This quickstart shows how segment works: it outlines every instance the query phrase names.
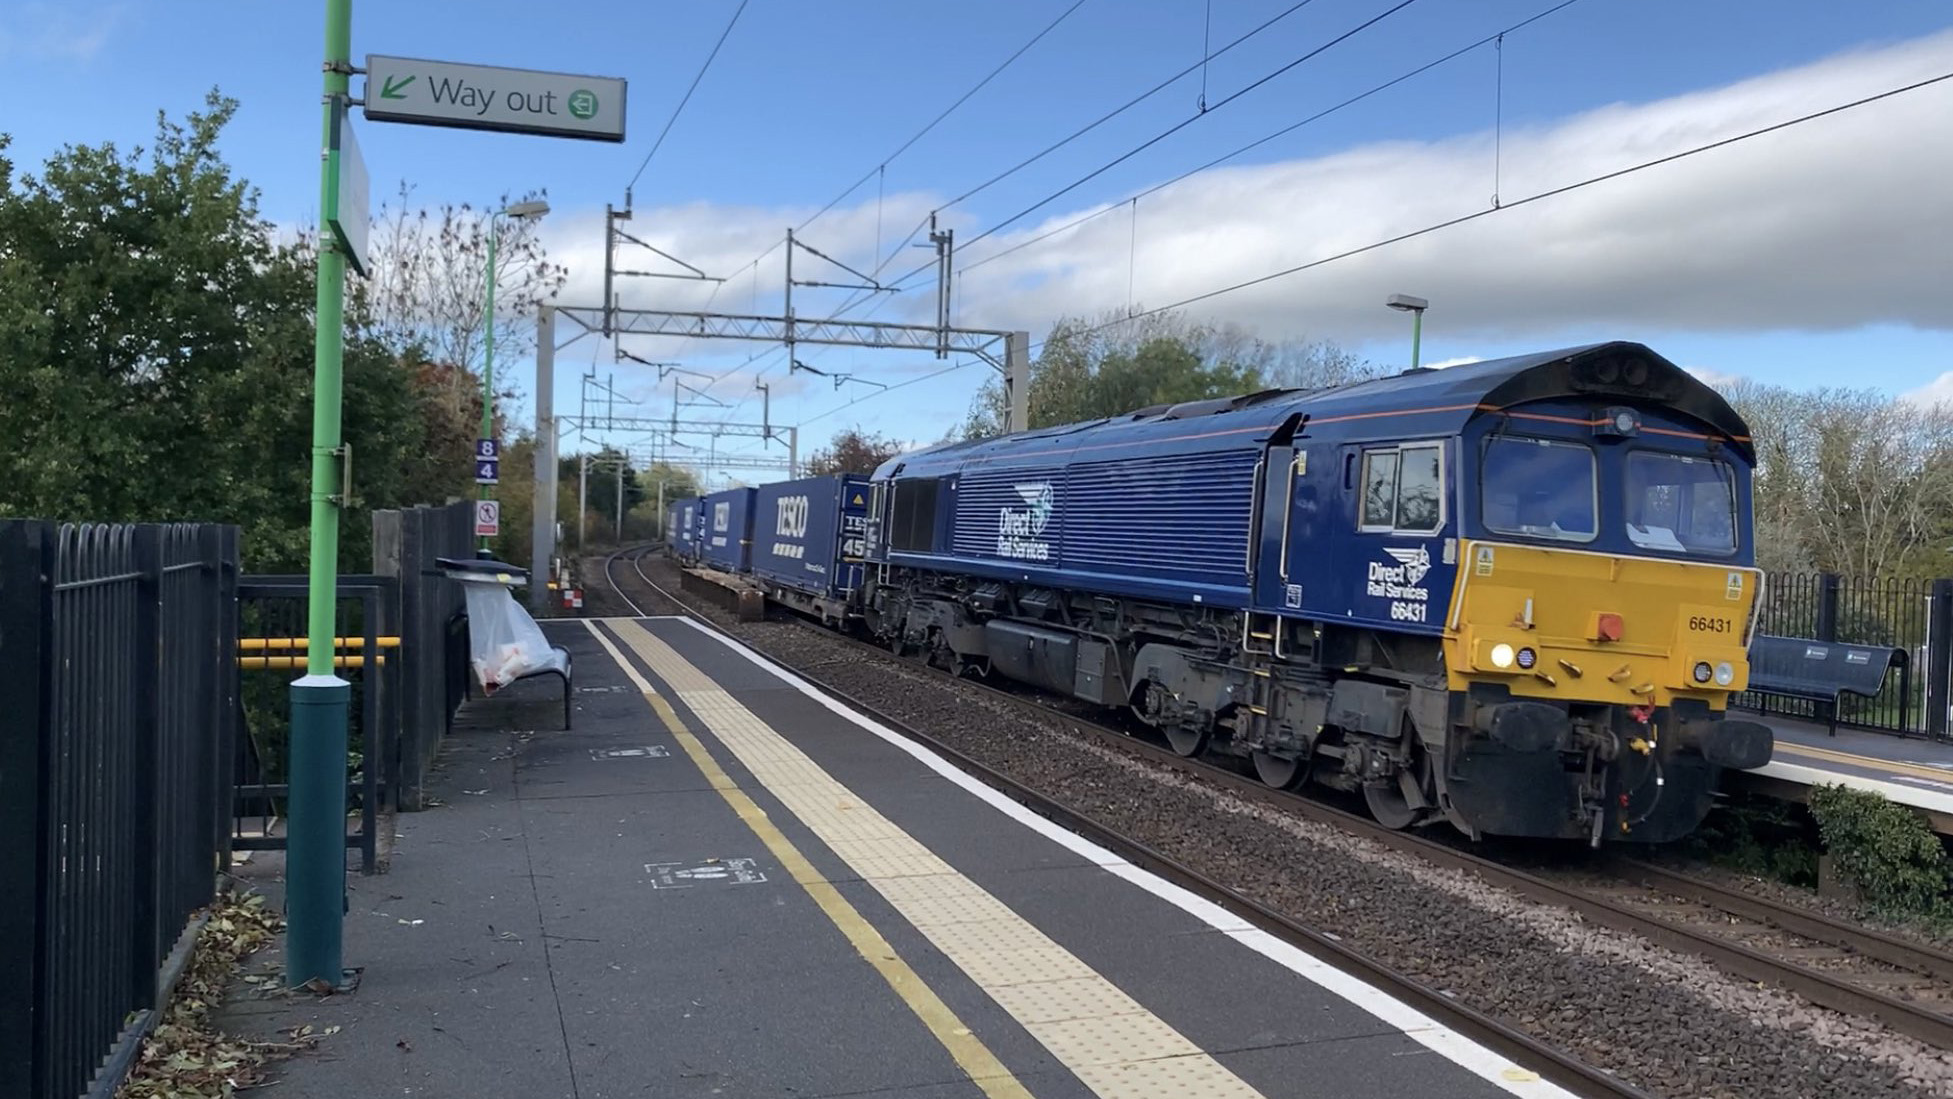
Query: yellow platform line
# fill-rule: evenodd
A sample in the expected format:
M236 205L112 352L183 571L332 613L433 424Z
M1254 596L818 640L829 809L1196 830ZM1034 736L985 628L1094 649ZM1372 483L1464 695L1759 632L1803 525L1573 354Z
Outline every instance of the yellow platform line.
M710 755L696 736L686 729L667 701L644 679L595 623L585 623L631 680L706 779L837 928L860 955L879 974L989 1099L1034 1099L1031 1094L916 973L870 923L818 871Z
M1804 757L1845 764L1874 771L1887 771L1946 781L1953 781L1953 768L1945 769L1828 749L1778 740L1775 745L1777 750Z
M1198 1096L1207 1099L1261 1099L1261 1094L1196 1045L866 803L641 624L613 624L617 637L662 679L754 777L843 861L1101 1099L1163 1099Z

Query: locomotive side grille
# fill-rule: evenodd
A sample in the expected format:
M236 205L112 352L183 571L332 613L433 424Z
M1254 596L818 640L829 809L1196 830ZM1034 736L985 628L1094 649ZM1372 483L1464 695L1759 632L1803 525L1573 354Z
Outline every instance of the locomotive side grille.
M1140 572L1179 580L1238 584L1247 551L1258 450L1241 450L1082 463L1065 470L1027 469L967 473L959 480L952 549L957 555L1024 560L1047 567Z

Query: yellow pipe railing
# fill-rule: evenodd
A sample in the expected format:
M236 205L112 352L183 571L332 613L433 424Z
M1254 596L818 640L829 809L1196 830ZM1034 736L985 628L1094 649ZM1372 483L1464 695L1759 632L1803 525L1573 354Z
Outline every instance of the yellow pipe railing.
M276 651L308 651L310 639L303 637L245 637L239 639L239 650L249 652ZM364 649L365 637L335 637L334 648ZM401 645L401 638L397 636L383 636L376 639L377 646L382 649L398 649Z
M299 669L307 666L307 658L302 656L238 656L237 661L239 669L253 670L260 669ZM335 655L333 662L334 668L364 668L367 657L360 655ZM387 659L383 654L375 657L377 666L384 668Z

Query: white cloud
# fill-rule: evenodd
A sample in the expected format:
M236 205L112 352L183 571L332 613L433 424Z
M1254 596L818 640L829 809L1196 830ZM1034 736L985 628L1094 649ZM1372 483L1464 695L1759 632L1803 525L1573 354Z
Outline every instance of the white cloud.
M1425 326L1459 338L1638 338L1647 331L1842 330L1880 322L1953 329L1953 256L1944 227L1953 224L1953 142L1930 140L1953 114L1953 84L1943 84L1283 278L1191 306L1194 314L1249 325L1266 337L1306 335L1343 341L1402 340L1402 319L1380 305L1389 292L1411 292L1432 300ZM1178 300L1472 212L1490 187L1491 135L1481 132L1437 141L1375 144L1315 158L1205 171L1139 202L1135 289L1141 307ZM1953 69L1953 30L1657 102L1615 105L1504 136L1502 192L1509 201ZM975 327L1041 329L1060 316L1127 306L1129 224L1109 215L958 276L955 319ZM701 205L638 211L630 232L728 281L721 285L658 279L620 279L625 304L771 314L781 306L782 248L754 267L749 262L812 211ZM906 193L875 203L832 210L807 232L808 243L862 268L940 201L935 195ZM600 301L601 219L563 219L549 226L551 252L572 267L563 301ZM966 265L1089 212L1085 207L981 241L960 259ZM934 316L933 285L921 281L872 315L925 323ZM649 357L699 353L701 344L627 338L627 346ZM796 289L798 315L825 316L845 294ZM803 252L795 257L795 277L854 281ZM677 271L663 259L625 245L620 266ZM902 273L928 259L926 251L906 249L887 274ZM951 221L964 241L983 227L959 209Z
M1746 380L1743 376L1714 368L1701 366L1685 366L1684 370L1709 386L1716 388L1721 388Z
M80 4L64 5L37 2L20 5L0 26L0 58L25 57L84 61L95 57L128 13L128 5L119 3L82 10Z
M1925 385L1902 394L1901 399L1924 407L1943 406L1953 406L1953 370L1943 373Z

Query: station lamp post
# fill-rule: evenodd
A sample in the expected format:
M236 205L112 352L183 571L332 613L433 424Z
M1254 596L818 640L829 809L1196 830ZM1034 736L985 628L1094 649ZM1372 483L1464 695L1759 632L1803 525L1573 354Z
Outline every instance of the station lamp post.
M480 438L489 443L495 439L493 418L494 414L493 364L495 311L496 256L499 224L502 218L528 219L540 217L548 213L550 208L547 202L537 200L516 203L496 212L490 217L487 247L487 266L485 280L483 400L480 432ZM476 555L481 559L491 559L490 538L483 535ZM493 495L493 485L484 480L480 487L480 500L490 500ZM485 446L478 453L478 458L494 448Z
M1421 320L1423 312L1428 308L1428 301L1422 298L1403 294L1393 294L1386 300L1386 305L1393 310L1408 312L1413 314L1413 338L1411 364L1411 369L1418 369L1420 363L1421 341Z

